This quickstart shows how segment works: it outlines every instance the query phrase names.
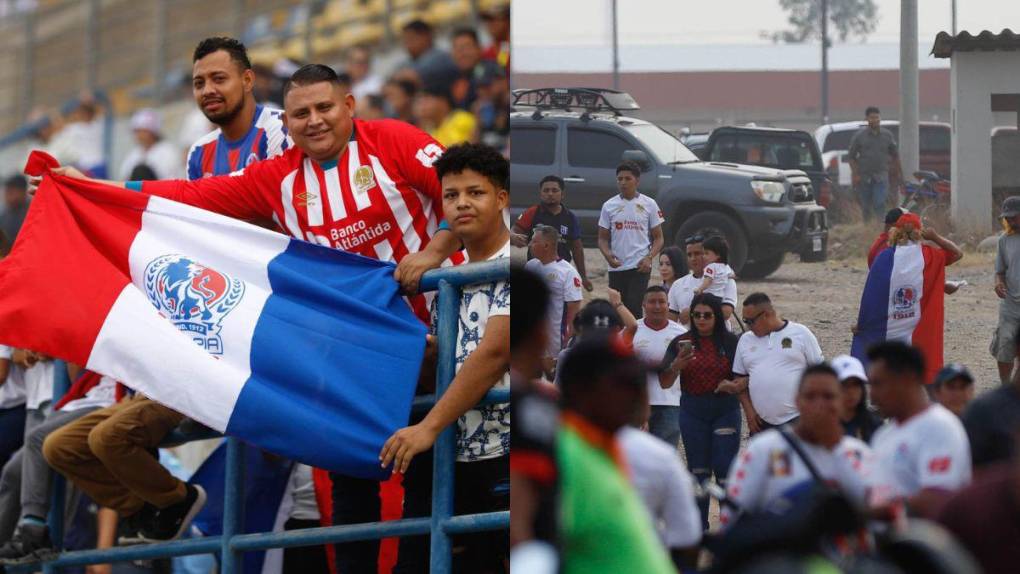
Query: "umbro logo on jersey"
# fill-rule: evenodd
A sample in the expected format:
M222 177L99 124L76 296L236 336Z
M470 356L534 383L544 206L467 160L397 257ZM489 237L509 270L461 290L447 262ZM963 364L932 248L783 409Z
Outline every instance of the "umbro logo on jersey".
M317 207L320 198L318 193L301 192L296 195L297 205L301 207L309 206Z

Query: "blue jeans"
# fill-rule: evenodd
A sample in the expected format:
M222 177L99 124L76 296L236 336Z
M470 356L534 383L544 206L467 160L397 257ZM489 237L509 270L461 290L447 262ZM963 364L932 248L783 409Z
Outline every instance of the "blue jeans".
M707 481L714 475L718 484L725 488L729 468L739 449L741 425L741 413L739 401L735 395L710 393L698 395L686 393L681 397L679 422L689 469L699 483ZM703 530L708 530L708 497L699 499Z
M651 405L651 412L649 420L649 433L677 448L680 437L680 406L656 405Z
M888 190L888 180L875 180L863 177L858 187L859 198L863 215L866 220L870 220L874 217L883 218L885 210Z

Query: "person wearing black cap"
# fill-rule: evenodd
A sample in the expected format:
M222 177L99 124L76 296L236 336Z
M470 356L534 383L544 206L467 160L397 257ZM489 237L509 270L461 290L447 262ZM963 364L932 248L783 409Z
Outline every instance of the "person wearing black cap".
M4 199L5 209L0 216L0 230L7 235L12 243L18 233L27 214L28 209L27 180L23 175L16 174L6 180L4 186Z
M558 366L563 364L573 347L580 342L592 336L596 336L604 332L619 333L628 325L636 324L636 320L623 304L618 293L610 288L609 293L609 299L596 298L589 301L578 313L575 317L572 325L574 336L560 352L554 363L547 362L545 369L548 375L555 371L554 381L558 386L561 381ZM626 317L621 316L621 311Z
M870 268L874 260L878 255L882 251L889 246L888 241L889 230L893 227L901 215L907 212L903 207L894 207L887 212L884 219L884 227L883 231L875 240L869 249L868 256L868 267Z
M961 417L966 407L974 397L974 379L967 367L959 363L952 363L943 367L936 375L932 389L932 395L935 401L954 413L957 417Z
M990 348L998 363L998 370L1001 383L1005 384L1012 379L1013 366L1017 355L1017 334L1020 329L1020 233L1020 196L1008 197L1003 203L1001 214L1004 232L998 239L995 267L995 293L1000 298L998 326Z

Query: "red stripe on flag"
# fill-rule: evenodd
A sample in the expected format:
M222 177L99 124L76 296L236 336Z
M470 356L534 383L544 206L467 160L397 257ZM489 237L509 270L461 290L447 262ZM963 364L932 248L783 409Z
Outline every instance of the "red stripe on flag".
M86 365L94 343L112 306L130 280L128 257L131 245L141 226L141 219L150 196L100 184L51 175L44 178L10 256L0 263L0 325L6 326L0 336L0 342L67 360L82 366Z
M924 258L923 285L920 306L920 320L914 329L911 341L924 355L926 364L925 383L932 384L936 375L943 365L944 320L944 293L946 253L942 249L923 244L921 248Z

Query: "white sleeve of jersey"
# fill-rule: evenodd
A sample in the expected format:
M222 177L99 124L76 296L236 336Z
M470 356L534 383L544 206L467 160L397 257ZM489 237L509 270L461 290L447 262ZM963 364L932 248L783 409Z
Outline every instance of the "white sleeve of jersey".
M662 212L654 199L648 198L649 208L648 207L649 219L649 229L653 229L661 225L664 221L663 213Z
M733 461L727 481L727 494L729 499L735 503L740 511L747 512L753 512L759 509L767 478L768 462L767 458L768 444L767 436L761 436L756 440L750 441L744 451ZM736 517L736 512L728 506L724 505L720 518L724 527L728 527Z
M867 491L871 478L871 473L873 465L873 453L865 443L849 437L843 440L845 445L840 452L841 457L839 470L840 474L839 481L845 493L857 504L863 506L866 502Z
M576 302L582 300L582 283L579 275L573 265L568 264L563 266L567 270L564 274L563 280L564 282L564 302Z
M804 351L808 366L820 363L824 361L824 357L821 349L816 337L814 335L807 327L803 327L804 333Z
M598 226L604 229L610 230L611 226L610 217L606 204L603 204L600 214L598 222Z
M743 354L746 347L745 340L748 338L742 336L738 341L735 353L732 369L733 373L740 375L749 375L748 368L744 364Z
M668 549L692 547L699 543L702 536L700 512L694 495L692 482L693 478L676 457L672 457L670 461L663 512L665 542Z
M919 482L922 488L933 488L949 490L956 490L969 483L971 475L971 459L968 438L959 420L946 418L944 419L932 419L931 424L919 429L925 435L921 441L917 459Z

